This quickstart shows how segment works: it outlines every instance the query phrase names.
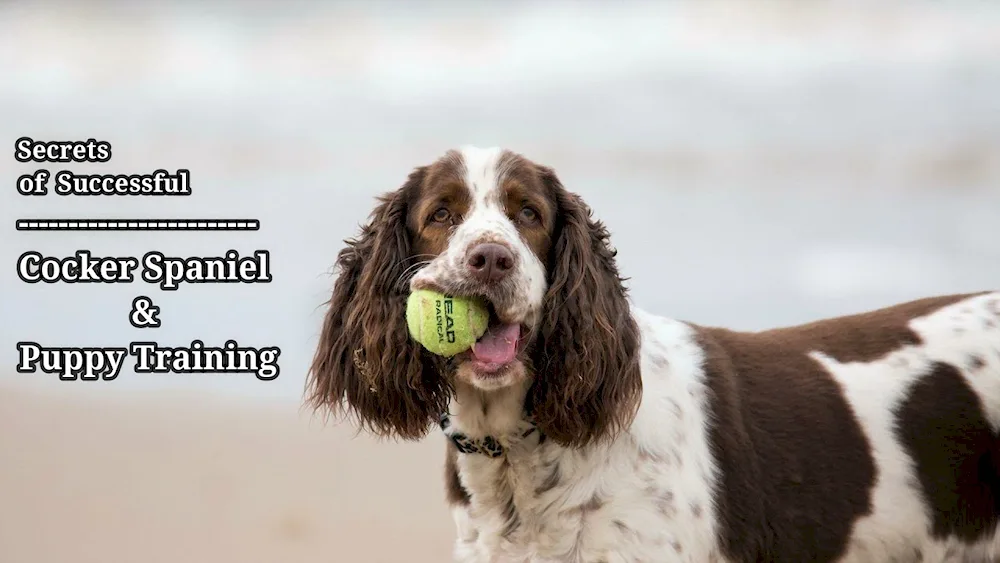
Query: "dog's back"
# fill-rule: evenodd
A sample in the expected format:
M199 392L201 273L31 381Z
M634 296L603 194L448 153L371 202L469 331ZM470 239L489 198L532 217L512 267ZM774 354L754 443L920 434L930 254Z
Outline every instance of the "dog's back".
M910 557L914 561L995 561L1000 554L996 531L1000 498L998 431L1000 427L1000 292L924 299L863 314L827 320L796 327L753 333L695 327L705 356L704 373L712 398L708 407L714 419L708 435L720 471L716 502L722 547L734 560L803 561L887 561Z

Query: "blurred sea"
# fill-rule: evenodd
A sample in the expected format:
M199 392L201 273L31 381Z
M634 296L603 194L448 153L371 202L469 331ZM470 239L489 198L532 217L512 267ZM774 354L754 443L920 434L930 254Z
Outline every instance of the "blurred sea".
M461 144L503 145L556 168L567 187L582 194L611 229L636 304L657 313L708 324L758 329L862 310L931 294L1000 288L1000 4L989 2L696 2L571 2L93 3L0 3L0 130L10 152L0 158L0 214L6 230L0 240L0 365L10 367L0 377L28 385L76 385L83 391L201 389L234 397L298 400L331 284L329 270L343 239L352 235L370 211L374 195L398 187L411 168ZM245 375L137 375L124 373L112 383L57 383L54 376L14 374L17 341L32 340L48 346L125 346L133 340L155 339L163 345L220 344L231 337L246 346L281 346L281 377L266 383ZM217 255L229 250L271 250L274 281L266 286L190 285L165 293L149 285L27 285L16 278L15 261L27 249L63 257L85 248L99 255ZM157 168L190 168L194 194L188 198L20 197L14 190L16 176L44 167L85 172L150 172ZM33 217L244 217L262 220L256 233L26 233L13 230L14 219ZM12 141L26 135L42 140L99 138L111 142L115 156L106 164L44 165L15 163ZM128 322L128 309L136 295L149 295L162 309L160 329L134 329Z

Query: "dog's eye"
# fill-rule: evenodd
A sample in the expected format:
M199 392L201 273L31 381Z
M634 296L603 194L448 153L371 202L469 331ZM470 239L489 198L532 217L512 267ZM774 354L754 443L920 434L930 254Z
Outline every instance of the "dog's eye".
M527 224L531 224L538 221L538 214L532 207L526 206L521 209L518 216L521 221Z
M431 217L433 221L440 223L444 223L448 222L451 217L450 211L446 208L442 207L437 209Z

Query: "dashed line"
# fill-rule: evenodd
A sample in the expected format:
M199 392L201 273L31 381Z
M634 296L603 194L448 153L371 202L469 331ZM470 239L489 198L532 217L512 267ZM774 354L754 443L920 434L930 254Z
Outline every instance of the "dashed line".
M16 229L20 231L102 231L106 230L123 231L171 230L202 231L230 231L259 230L260 226L259 220L241 219L214 219L210 220L196 219L177 220L155 219L120 219L116 220L98 219L69 220L55 219L36 220L28 219L18 219L16 223Z

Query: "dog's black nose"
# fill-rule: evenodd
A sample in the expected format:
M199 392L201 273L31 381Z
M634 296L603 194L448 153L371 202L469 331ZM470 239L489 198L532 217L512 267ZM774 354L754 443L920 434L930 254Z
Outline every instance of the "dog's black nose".
M498 282L507 276L514 266L514 257L511 251L504 245L493 243L484 243L473 247L469 253L467 263L469 269L473 276L481 282L490 283Z

